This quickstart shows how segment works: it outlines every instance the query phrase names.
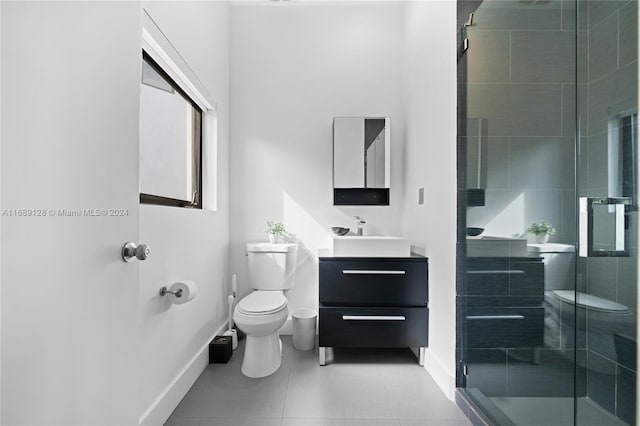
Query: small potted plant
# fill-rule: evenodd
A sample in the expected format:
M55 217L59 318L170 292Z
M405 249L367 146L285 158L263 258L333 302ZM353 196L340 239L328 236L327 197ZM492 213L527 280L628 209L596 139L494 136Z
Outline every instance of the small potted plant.
M555 234L556 230L552 224L543 221L539 223L535 223L531 224L527 231L529 233L536 237L536 242L541 244L543 243L547 243L549 239L549 236Z
M284 237L286 234L285 226L281 223L276 221L267 221L267 229L264 231L268 234L269 242L272 243L280 243L284 242Z

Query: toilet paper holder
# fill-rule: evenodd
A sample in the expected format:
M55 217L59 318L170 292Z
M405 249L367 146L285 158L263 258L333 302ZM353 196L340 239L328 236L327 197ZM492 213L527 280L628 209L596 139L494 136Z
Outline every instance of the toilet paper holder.
M183 290L181 289L176 290L178 291L173 291L169 290L166 286L164 286L160 289L159 293L161 296L165 296L167 294L172 294L176 297L178 298L182 297L182 294Z

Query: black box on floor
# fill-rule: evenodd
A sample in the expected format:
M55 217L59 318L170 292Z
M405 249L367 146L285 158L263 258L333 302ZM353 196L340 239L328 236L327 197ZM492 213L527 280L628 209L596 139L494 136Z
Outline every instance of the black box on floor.
M227 363L230 358L232 354L232 336L216 336L210 344L209 347L209 363Z

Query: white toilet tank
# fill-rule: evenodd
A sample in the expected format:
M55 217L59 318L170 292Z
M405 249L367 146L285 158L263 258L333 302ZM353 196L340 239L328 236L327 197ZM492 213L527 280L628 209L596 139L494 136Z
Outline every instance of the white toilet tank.
M528 244L528 250L530 254L538 255L543 258L544 268L545 285L544 290L546 291L555 290L574 289L575 261L575 247L572 245L552 243L547 243L543 244Z
M292 288L294 284L294 274L296 265L298 245L294 243L284 244L260 243L248 243L246 247L248 262L250 284L253 289L260 290L286 290Z

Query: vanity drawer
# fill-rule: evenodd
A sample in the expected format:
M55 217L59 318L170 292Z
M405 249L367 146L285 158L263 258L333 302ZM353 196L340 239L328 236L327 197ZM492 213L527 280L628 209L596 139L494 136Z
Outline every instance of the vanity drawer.
M466 323L468 340L465 345L469 348L511 348L543 346L544 328L544 307L501 307L469 308L466 317Z
M347 306L368 305L387 306L426 306L428 298L428 265L426 259L418 260L385 260L342 261L332 260L328 261L320 260L319 267L319 295L320 303Z
M428 340L428 309L424 307L407 307L403 308L387 307L319 307L319 347L412 347L427 346Z
M540 258L524 259L508 259L482 258L482 262L478 260L469 261L467 272L467 295L472 296L518 296L537 297L542 301L544 288L544 266Z

